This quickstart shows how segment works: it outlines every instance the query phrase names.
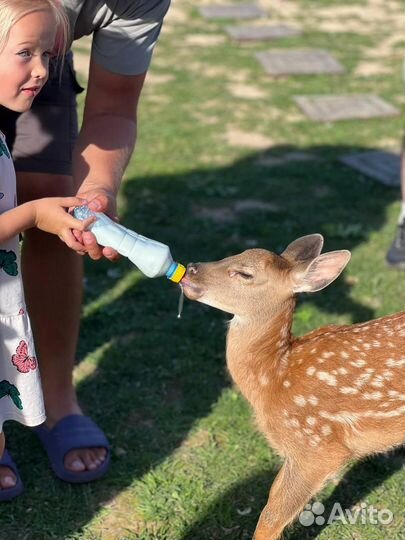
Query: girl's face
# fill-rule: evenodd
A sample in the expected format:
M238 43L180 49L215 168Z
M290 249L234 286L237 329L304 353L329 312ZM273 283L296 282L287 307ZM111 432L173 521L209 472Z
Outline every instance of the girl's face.
M23 112L30 108L35 97L48 79L49 62L56 36L56 26L54 18L50 11L42 10L27 14L17 21L11 29L8 40L0 54L0 104L14 111Z

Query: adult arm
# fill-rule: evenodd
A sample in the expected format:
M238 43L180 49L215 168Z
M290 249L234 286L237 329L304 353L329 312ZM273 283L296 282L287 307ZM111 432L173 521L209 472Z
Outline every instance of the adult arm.
M90 64L89 79L82 126L73 155L73 174L78 196L88 200L90 208L96 211L107 212L111 217L116 217L116 198L121 182L123 174L135 147L137 119L137 107L146 74L134 75L122 75L110 72L92 59ZM90 257L97 260L103 255L111 259L116 258L116 252L110 248L100 248L93 234L87 232L82 235L82 240Z

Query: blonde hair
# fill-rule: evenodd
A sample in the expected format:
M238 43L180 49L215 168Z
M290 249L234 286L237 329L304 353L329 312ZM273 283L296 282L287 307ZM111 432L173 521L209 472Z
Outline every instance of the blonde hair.
M51 12L54 17L57 30L54 48L54 53L58 56L62 56L66 53L69 37L69 26L67 16L64 9L61 4L61 0L0 0L0 53L6 45L12 27L24 16L37 11L46 10Z

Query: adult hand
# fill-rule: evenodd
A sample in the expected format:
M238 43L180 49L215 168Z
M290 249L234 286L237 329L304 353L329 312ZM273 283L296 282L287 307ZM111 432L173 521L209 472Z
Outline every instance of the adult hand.
M102 212L108 215L112 219L119 221L116 212L116 199L114 194L110 191L100 187L95 187L89 188L82 185L82 189L78 192L77 196L88 200L88 207L95 212ZM103 256L112 261L116 261L119 257L118 252L110 247L103 247L98 244L94 235L89 231L83 231L73 230L74 237L83 244L83 254L87 253L92 260L100 260Z

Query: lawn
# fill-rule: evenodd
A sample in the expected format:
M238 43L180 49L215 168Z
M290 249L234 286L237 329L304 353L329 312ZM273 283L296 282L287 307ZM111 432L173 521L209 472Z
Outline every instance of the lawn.
M304 35L275 42L239 44L229 39L223 28L231 21L206 21L199 15L197 0L175 2L161 36L140 105L138 145L123 182L119 200L120 218L127 227L168 244L175 258L182 262L214 260L257 246L279 252L294 238L317 231L325 236L325 250L349 248L353 257L344 275L322 293L300 298L293 326L298 335L324 324L358 322L405 309L405 274L387 269L384 257L393 237L400 204L399 189L386 187L343 165L337 158L352 151L388 148L398 151L403 131L403 117L320 124L307 119L292 100L295 95L339 93L376 93L404 113L402 72L403 40L403 15L400 0L266 0L261 3L272 15L271 21L295 24L304 30ZM8 445L27 487L24 496L0 507L0 540L249 540L280 462L256 430L249 408L232 384L226 370L224 352L227 314L186 301L182 319L177 319L178 288L164 279L148 280L124 258L116 263L86 261L85 297L75 377L80 398L85 409L105 430L113 446L111 471L107 478L93 485L73 486L55 480L35 435L17 425L7 426ZM352 465L340 483L329 485L317 498L329 511L336 502L351 510L364 503L394 512L391 525L333 523L325 527L295 525L284 536L289 540L405 540L403 449ZM344 75L271 78L264 74L253 53L270 48L317 47L328 49L348 69ZM89 42L77 44L78 58L84 61Z

